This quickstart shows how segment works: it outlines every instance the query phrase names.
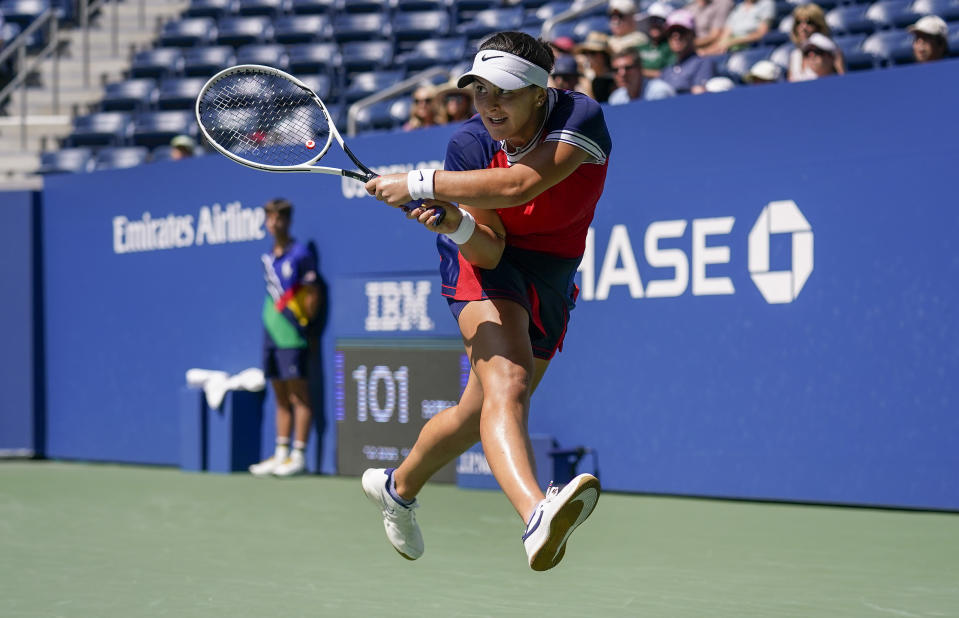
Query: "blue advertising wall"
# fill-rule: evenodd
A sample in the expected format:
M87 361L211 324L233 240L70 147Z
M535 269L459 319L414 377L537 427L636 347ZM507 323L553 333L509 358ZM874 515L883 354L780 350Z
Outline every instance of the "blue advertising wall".
M33 348L39 343L39 323L43 313L34 309L41 306L36 268L38 257L36 241L38 206L35 194L26 191L0 193L0 208L3 224L0 228L0 289L7 291L1 312L4 325L3 361L0 361L0 456L32 456L42 450L37 429L42 430L43 408L38 381L40 377Z
M533 400L530 431L555 436L562 446L585 445L596 450L607 490L953 509L959 508L959 456L954 446L959 430L959 333L956 316L959 261L951 247L959 229L955 169L959 154L959 63L951 62L605 109L615 143L606 190L600 202L580 275L582 294L565 344ZM324 372L329 377L336 337L423 337L456 333L434 286L428 301L415 306L430 320L406 319L407 303L370 297L368 282L435 281L437 258L432 234L366 196L354 182L321 175L261 173L214 156L118 171L48 179L43 197L47 455L60 458L176 464L178 455L177 400L188 367L238 371L259 363L262 286L259 255L269 247L257 209L267 199L284 195L297 206L293 227L298 238L315 241L329 291L330 319L321 341ZM351 141L354 152L382 172L442 161L449 128L359 138ZM326 420L315 469L335 473L335 423L330 423L332 388L324 394ZM152 229L153 247L136 240L144 228ZM264 444L272 433L272 417L265 417Z

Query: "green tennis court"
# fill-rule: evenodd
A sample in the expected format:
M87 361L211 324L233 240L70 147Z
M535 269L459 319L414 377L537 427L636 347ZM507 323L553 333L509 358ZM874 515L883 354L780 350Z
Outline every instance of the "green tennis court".
M604 494L593 517L572 537L564 562L550 572L529 571L520 539L522 527L502 494L437 485L425 489L418 517L426 536L427 553L416 563L401 559L387 543L377 511L365 501L357 479L318 476L281 480L185 473L167 468L0 461L0 617L116 617L411 616L438 617L563 616L736 617L959 616L959 515Z

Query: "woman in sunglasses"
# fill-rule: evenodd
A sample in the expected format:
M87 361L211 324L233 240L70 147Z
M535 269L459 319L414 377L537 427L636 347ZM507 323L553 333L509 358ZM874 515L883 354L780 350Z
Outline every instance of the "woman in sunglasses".
M812 34L818 33L826 37L831 37L830 29L826 23L824 13L821 7L813 3L809 3L797 7L792 14L793 23L790 35L792 40L796 47L790 52L787 70L787 79L791 82L813 80L819 76L807 62L803 49ZM832 56L834 73L841 74L845 72L844 60L841 51L837 48Z
M424 84L416 88L413 94L412 103L410 109L410 118L403 126L403 131L408 131L442 124L439 110L436 104L436 90L432 85Z

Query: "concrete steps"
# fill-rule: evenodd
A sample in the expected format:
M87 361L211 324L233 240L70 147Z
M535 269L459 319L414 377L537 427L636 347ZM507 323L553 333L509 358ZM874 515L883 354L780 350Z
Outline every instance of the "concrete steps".
M189 0L148 0L141 5L139 1L121 2L116 6L118 22L116 43L113 39L113 4L109 2L93 20L87 36L78 29L61 30L61 54L58 60L58 80L54 80L54 60L49 58L40 64L31 80L32 86L14 93L6 109L7 116L0 116L0 190L15 185L36 183L38 179L30 174L37 169L41 150L58 148L60 138L70 134L73 116L88 113L102 97L104 84L124 78L133 54L137 51L151 46L164 21L178 16L189 4ZM24 147L21 132L21 113L24 96L26 105L26 142ZM84 69L83 43L89 43L89 76ZM53 84L59 82L58 106L54 107Z

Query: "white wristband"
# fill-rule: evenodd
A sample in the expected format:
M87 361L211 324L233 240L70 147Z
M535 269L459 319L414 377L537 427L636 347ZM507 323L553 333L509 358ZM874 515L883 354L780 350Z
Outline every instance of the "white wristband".
M434 199L434 179L435 169L418 169L409 171L407 181L409 194L413 200Z
M454 232L447 234L448 238L458 245L466 243L473 235L476 226L474 217L467 211L459 208L462 217L461 221L457 228Z

